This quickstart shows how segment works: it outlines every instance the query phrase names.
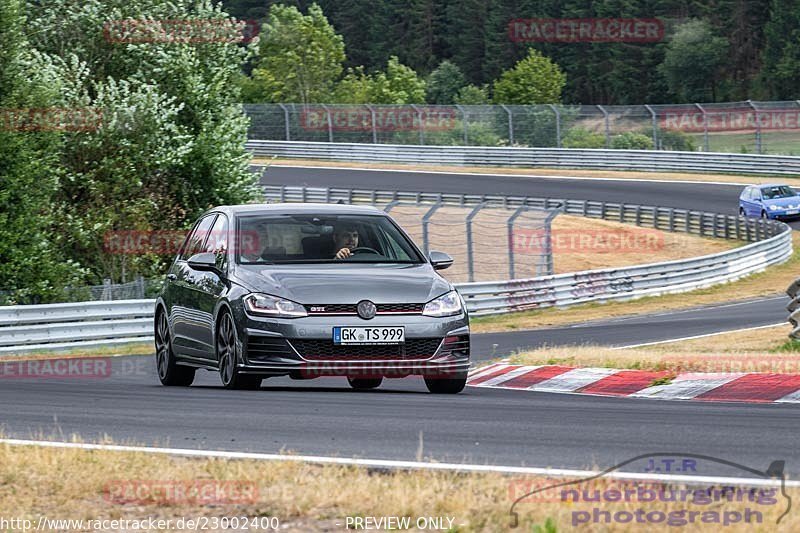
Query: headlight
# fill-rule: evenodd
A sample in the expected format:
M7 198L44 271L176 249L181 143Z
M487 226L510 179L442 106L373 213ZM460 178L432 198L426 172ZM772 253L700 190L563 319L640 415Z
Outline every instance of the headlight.
M774 205L770 205L769 208L772 211L776 211L780 210L780 208Z
M422 313L424 316L437 317L443 317L461 314L463 310L462 300L456 291L451 291L428 302L425 306Z
M303 305L297 303L289 300L265 294L251 294L244 298L247 309L251 314L285 318L290 318L303 317L307 316L307 312Z

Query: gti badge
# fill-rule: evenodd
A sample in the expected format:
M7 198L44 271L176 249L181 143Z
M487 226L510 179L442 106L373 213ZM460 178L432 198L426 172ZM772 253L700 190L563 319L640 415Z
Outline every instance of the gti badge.
M357 304L357 309L358 315L362 318L366 320L372 319L376 313L376 307L374 303L368 300L363 300Z

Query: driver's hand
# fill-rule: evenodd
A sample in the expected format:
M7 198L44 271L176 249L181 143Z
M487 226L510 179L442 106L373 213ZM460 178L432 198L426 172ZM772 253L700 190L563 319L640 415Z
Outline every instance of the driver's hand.
M341 249L336 253L335 258L338 259L344 259L349 258L352 254L351 250L346 247Z

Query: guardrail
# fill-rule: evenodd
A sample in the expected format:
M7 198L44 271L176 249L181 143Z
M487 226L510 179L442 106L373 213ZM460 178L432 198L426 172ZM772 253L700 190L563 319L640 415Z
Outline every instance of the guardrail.
M525 279L455 284L473 316L496 314L555 306L565 307L582 303L632 299L640 297L688 291L734 280L787 260L792 255L792 231L786 224L725 215L656 207L569 200L505 197L506 205L530 205L547 208L563 208L567 213L632 223L672 231L679 231L754 242L732 250L695 258L627 267L603 269ZM73 348L152 341L153 300L129 300L124 301L0 307L0 353ZM285 201L366 202L378 203L405 199L420 202L455 202L461 205L496 201L499 197L327 189L266 187L266 198Z
M283 202L356 203L379 204L398 202L420 204L437 204L460 206L495 205L510 208L526 206L546 210L560 210L568 214L633 224L660 230L689 233L701 236L743 240L749 242L761 241L785 231L786 225L775 221L741 217L730 215L663 207L595 201L534 197L491 195L478 195L451 193L427 193L336 188L329 188L263 185L264 196L267 201Z
M788 305L787 309L790 313L788 320L794 328L790 333L789 337L800 340L800 278L798 278L790 285L786 292L792 300Z
M37 305L0 306L0 353L97 347L134 342L153 342L153 322L154 300L148 299L128 300Z
M534 167L615 170L701 172L730 173L756 175L800 175L800 157L703 152L592 149L569 149L465 146L432 146L276 141L250 140L245 146L255 157L274 157L347 162L428 164L433 165Z

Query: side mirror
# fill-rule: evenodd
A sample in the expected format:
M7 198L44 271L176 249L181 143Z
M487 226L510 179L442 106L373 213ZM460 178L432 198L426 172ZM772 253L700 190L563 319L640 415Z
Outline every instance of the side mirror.
M195 254L188 259L188 265L195 270L208 271L217 271L216 262L216 255L212 252L205 252L196 254Z
M453 259L447 254L442 252L434 251L429 252L429 258L432 265L435 270L441 270L449 268L453 263Z

